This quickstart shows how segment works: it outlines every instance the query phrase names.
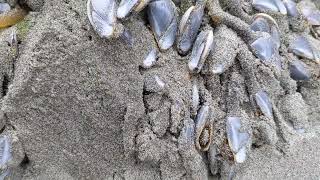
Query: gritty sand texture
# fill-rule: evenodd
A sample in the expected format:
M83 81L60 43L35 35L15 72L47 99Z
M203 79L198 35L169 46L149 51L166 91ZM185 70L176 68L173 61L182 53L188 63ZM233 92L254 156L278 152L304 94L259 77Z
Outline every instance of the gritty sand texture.
M246 45L246 38L242 39L226 24L215 28L214 35L218 46L215 53L210 55L201 75L197 76L189 73L187 63L189 56L182 57L177 52L175 47L160 53L156 64L150 69L141 68L142 62L153 47L158 47L148 24L144 12L126 19L123 23L131 31L135 41L134 46L130 47L121 41L101 39L93 30L87 18L86 9L86 0L25 0L32 10L26 19L27 29L21 33L21 24L7 29L0 31L0 82L2 82L1 95L0 127L2 134L7 134L16 140L12 148L15 157L12 164L19 167L13 169L9 179L40 180L104 179L108 180L181 179L227 179L231 177L238 179L320 179L320 173L320 107L320 98L319 65L312 62L306 62L311 67L313 76L310 81L297 83L289 78L288 65L289 58L283 58L285 71L277 72L263 64L253 56ZM185 133L186 127L194 125L195 113L191 110L192 98L192 86L198 84L201 104L205 102L212 108L213 140L209 152L199 152ZM226 134L226 116L241 116L243 123L242 130L250 132L250 142L252 146L248 145L248 159L244 164L231 165L232 154L228 146ZM256 108L251 106L251 94L261 88L267 91L274 107L274 118L270 119L262 115L257 115ZM209 73L210 66L214 66L218 62L226 62L227 66L222 75L213 75ZM18 46L18 51L10 52L16 47L8 46L10 35L15 29L21 42ZM280 26L282 34L290 34L288 27L284 24ZM153 80L156 75L165 85L161 88ZM204 23L211 21L206 15ZM282 43L287 44L289 40L285 38ZM287 56L285 48L280 50ZM181 12L186 7L182 3ZM288 20L279 18L279 22Z

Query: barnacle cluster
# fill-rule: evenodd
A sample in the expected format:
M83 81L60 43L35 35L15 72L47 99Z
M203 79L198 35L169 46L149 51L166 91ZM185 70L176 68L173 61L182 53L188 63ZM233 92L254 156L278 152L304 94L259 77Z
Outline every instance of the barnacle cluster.
M277 127L284 128L281 122L291 120L284 120L283 113L291 114L292 119L299 119L292 110L281 107L282 99L298 96L296 91L299 82L317 78L319 72L311 71L308 66L318 67L320 62L319 36L320 32L320 12L311 0L304 0L297 2L293 0L199 0L195 1L187 0L174 1L170 0L123 0L119 3L114 0L88 0L88 15L91 25L101 38L111 39L124 37L132 43L134 39L121 23L141 11L145 14L158 46L152 47L142 62L142 68L146 71L156 65L161 54L173 50L179 58L185 59L191 84L190 89L190 103L170 96L170 85L163 81L160 76L148 74L145 78L144 92L148 118L161 117L162 110L154 107L150 101L159 103L164 95L172 101L163 104L162 108L171 110L171 123L151 120L151 128L145 127L141 136L148 136L152 139L156 138L150 131L154 132L159 137L163 137L168 131L177 137L179 153L188 172L188 176L198 179L208 176L207 167L213 175L218 174L232 178L234 166L245 161L252 145L273 144L278 142L277 134L285 133L285 131L277 132ZM159 157L155 158L148 154L143 154L145 148L140 153L140 160L154 160L159 161ZM305 124L293 123L289 130L301 132ZM137 137L139 147L154 148L144 142L140 142L141 138ZM286 142L286 135L281 135L279 141ZM162 131L157 127L162 123L166 124ZM291 103L298 104L304 100L300 99ZM184 8L187 3L190 7ZM205 165L208 160L210 165Z

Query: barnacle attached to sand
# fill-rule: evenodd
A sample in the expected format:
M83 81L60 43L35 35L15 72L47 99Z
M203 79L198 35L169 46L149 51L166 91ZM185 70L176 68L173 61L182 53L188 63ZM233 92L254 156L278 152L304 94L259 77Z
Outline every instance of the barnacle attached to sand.
M290 43L289 50L298 56L309 59L314 60L319 63L320 61L320 51L318 47L313 46L309 40L306 37L302 36L298 36L297 38Z
M153 49L151 49L149 53L147 55L143 62L143 67L145 68L149 68L151 67L156 63L157 59L157 51L154 47Z
M207 105L203 105L198 112L197 116L195 120L195 127L196 125L195 131L196 135L195 140L197 149L203 151L207 151L211 145L213 132L213 125L211 121L210 122L211 116L211 110L209 106Z
M194 44L190 58L188 66L190 71L195 73L199 73L201 71L204 64L212 48L214 43L213 34L212 30L208 30L206 31L202 31L198 36Z
M299 60L294 60L290 65L290 74L291 78L298 81L304 80L309 80L311 78L311 74L309 70L308 69L306 64Z
M152 0L122 0L119 5L119 8L117 10L117 16L119 19L127 17L129 14L133 12L133 11L137 13L144 9L144 7Z
M286 8L281 0L253 0L253 5L257 10L261 11L265 11L269 10L282 13L283 14L287 14Z
M148 6L148 19L154 34L158 43L159 48L162 50L166 50L168 49L174 44L176 36L177 28L177 12L175 4L170 0L156 0L151 2Z
M255 99L257 104L264 115L270 118L274 117L273 116L272 104L271 103L267 93L264 91L261 90L255 94Z
M227 120L227 133L229 145L234 155L235 161L238 163L243 163L246 159L246 153L247 146L249 139L249 134L246 132L242 132L241 129L241 121L239 117L228 117Z
M195 6L191 6L185 13L182 17L180 22L179 29L179 33L178 40L177 44L179 53L183 55L187 54L192 47L195 40L197 36L202 20L204 12L204 9L205 5L200 0Z

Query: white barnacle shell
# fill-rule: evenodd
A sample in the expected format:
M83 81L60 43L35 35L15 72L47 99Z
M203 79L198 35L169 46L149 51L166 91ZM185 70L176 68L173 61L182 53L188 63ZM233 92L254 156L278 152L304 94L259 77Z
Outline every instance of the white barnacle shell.
M307 69L307 65L301 61L299 60L294 60L290 65L290 77L295 80L297 81L302 80L309 80L311 78L311 74L309 70Z
M252 4L257 10L261 11L272 10L270 11L280 12L282 14L286 15L287 13L287 11L282 1L280 0L253 0Z
M210 116L211 110L209 106L207 105L203 105L198 112L195 120L196 130L196 138L195 136L196 143L195 143L198 150L205 151L207 151L209 148L211 144L212 138L213 129L213 125L210 120Z
M190 59L188 66L189 66L189 70L193 72L198 73L200 72L212 48L213 44L213 34L212 30L206 30L208 31L203 31L199 34L197 39L193 47L192 53Z
M148 8L148 18L152 29L157 41L158 45L161 50L166 50L170 48L174 43L176 35L177 29L177 11L174 3L170 0L157 0L149 3Z
M267 93L266 92L261 90L262 91L257 92L255 95L255 99L257 104L264 115L270 118L274 117L273 116L272 105L269 98Z
M202 20L204 12L204 8L203 4L200 3L195 6L191 6L185 13L182 17L179 28L178 46L178 50L181 54L185 55L191 48L197 36Z
M319 62L320 54L320 52L318 48L314 47L311 43L307 38L303 36L300 36L295 39L295 40L290 43L289 47L289 51L293 52L295 55L309 59L312 59L316 61L317 62Z
M290 0L283 0L283 2L287 10L288 15L293 17L297 17L299 14L297 7L297 5L294 1Z
M249 134L246 132L242 132L240 131L241 127L241 122L239 117L229 117L228 116L226 125L227 129L227 134L229 145L234 155L235 159L235 161L239 163L243 163L245 161L246 157L246 147L249 141Z
M143 63L143 67L145 68L149 68L151 67L156 63L157 59L157 51L154 47L148 54L144 60Z
M10 11L11 9L10 5L7 3L0 3L0 14L2 14L2 13Z
M104 38L108 38L112 37L116 23L116 4L115 0L88 0L87 5L87 12L88 18L95 31L97 32L100 37Z
M132 11L139 12L151 1L149 0L121 0L121 1L117 10L117 17L120 19L127 17Z
M10 150L11 146L9 138L7 136L4 136L0 137L0 166L5 166L7 162L11 159L12 159L12 156Z

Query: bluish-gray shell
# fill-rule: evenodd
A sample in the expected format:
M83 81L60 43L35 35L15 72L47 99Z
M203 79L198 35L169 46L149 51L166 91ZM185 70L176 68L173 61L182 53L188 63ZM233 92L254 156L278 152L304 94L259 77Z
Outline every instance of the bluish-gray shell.
M270 118L274 117L273 116L272 104L271 103L267 93L266 92L261 90L262 91L257 92L255 95L255 99L257 104L264 115Z
M212 139L213 126L211 122L210 121L210 115L211 111L209 106L207 105L203 105L198 112L195 121L196 131L196 135L195 139L196 143L195 143L198 150L205 151L206 151L209 149Z
M174 4L171 0L155 0L157 1L152 1L148 6L148 16L149 22L156 38L159 46L161 50L166 50L170 48L174 43L176 35L177 29L177 15L176 8Z
M294 41L290 43L289 50L298 56L303 57L310 59L314 59L314 55L313 50L310 43L306 38L302 36L297 37Z
M151 67L156 63L158 55L157 56L157 51L154 47L153 50L152 48L146 57L143 62L143 67L145 68L149 68Z
M186 54L191 48L197 36L200 26L201 25L204 12L204 6L200 4L197 4L197 5L190 8L183 16L181 20L179 28L179 32L178 49L181 54Z
M139 0L121 0L121 1L117 10L117 17L121 19L121 18L125 18L126 17L132 12L135 7L139 2Z
M300 60L297 60L293 61L290 65L290 75L292 79L299 81L299 80L303 80L305 81L310 79L311 78L311 74L309 70L307 69L307 65L301 61Z
M246 132L242 132L240 131L241 127L241 121L239 117L228 117L226 122L227 134L229 145L234 155L236 162L241 163L245 161L246 157L246 145L248 144L249 138L249 134Z
M10 150L11 147L9 138L7 136L4 136L0 137L0 166L5 166L6 164L12 157Z
M293 17L297 17L299 14L297 7L297 5L294 1L290 0L285 0L283 1L286 8L287 9L287 13L288 15Z
M200 101L199 93L199 89L197 83L194 83L192 87L192 105L191 109L193 111L191 112L194 116L197 113Z
M275 54L277 50L276 44L273 41L271 37L261 37L259 38L251 44L251 47L254 51L257 57L263 61L267 61L271 59Z
M213 34L212 30L208 30L206 31L202 31L198 36L193 47L192 52L188 65L190 71L195 73L199 73L201 70L212 48L213 44Z
M272 10L270 11L280 12L282 14L287 14L287 11L282 1L280 0L253 0L252 4L254 8L258 10L264 12L262 11Z
M250 27L251 29L252 30L256 32L257 32L257 31L270 33L270 28L269 24L267 20L261 17L257 18L253 21L253 22Z
M311 25L320 25L320 12L315 5L315 4L309 1L302 1L298 4L298 8L302 14L307 20Z
M105 38L109 38L113 35L116 22L116 4L115 0L88 0L87 7L87 12L88 18L95 31L97 32L100 37Z
M0 3L0 14L2 14L2 13L10 11L11 9L10 5L7 3Z

